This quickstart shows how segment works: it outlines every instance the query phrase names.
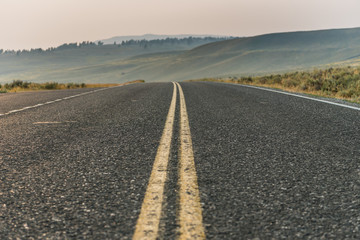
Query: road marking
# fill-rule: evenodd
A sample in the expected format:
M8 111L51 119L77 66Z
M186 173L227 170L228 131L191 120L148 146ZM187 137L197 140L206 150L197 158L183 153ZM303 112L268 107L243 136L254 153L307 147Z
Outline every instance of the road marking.
M58 122L54 121L56 122L36 122L32 123L35 125L42 124L60 124L63 122Z
M249 85L237 84L233 84L235 85L239 85L245 87L257 89L273 92L282 94L287 95L293 96L306 99L320 102L334 105L351 109L360 111L360 107L352 106L344 104L332 102L320 99L313 98L301 95L285 92L280 91L272 89L255 86Z
M162 209L165 182L167 177L167 171L168 161L170 153L174 122L176 105L176 86L173 82L173 95L163 132L157 152L147 189L139 217L137 221L136 229L132 239L156 239L158 235L158 232Z
M5 113L0 114L0 117L15 113L23 111L29 109L36 108L42 106L51 104L65 100L67 100L73 98L78 97L89 94L101 91L112 88L124 86L122 85L118 86L111 87L98 89L82 93L66 97L50 101L30 106L22 107L24 108L12 110Z
M196 172L194 159L192 146L192 142L188 117L184 95L180 84L176 83L179 89L180 97L180 150L179 174L180 196L180 207L179 211L180 233L179 239L205 239L205 233L202 221L202 212Z

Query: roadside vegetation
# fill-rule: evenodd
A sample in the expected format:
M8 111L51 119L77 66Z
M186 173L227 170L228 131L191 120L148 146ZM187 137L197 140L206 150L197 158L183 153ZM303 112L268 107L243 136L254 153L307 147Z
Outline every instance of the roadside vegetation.
M337 67L339 68L317 69L307 72L307 71L287 73L282 74L261 76L255 77L250 76L246 77L213 78L209 78L190 81L209 81L226 82L261 86L280 89L292 92L300 92L319 96L336 98L358 103L360 103L360 67Z
M0 84L0 93L13 92L33 91L44 90L62 90L66 89L89 88L97 88L110 87L124 85L134 83L142 83L146 81L142 80L137 80L128 82L121 84L96 84L74 83L60 83L56 82L36 83L19 80L14 80L10 83Z

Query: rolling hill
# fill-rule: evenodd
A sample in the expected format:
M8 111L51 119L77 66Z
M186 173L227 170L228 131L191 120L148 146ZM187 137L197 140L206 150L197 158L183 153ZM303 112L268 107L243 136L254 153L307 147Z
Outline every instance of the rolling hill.
M198 42L192 45L186 44L156 44L151 47L132 45L120 47L116 45L92 46L74 49L68 49L35 55L0 55L0 82L8 81L14 79L37 81L81 82L123 82L138 79L143 79L147 81L177 81L197 78L233 75L258 75L288 71L309 69L315 67L321 67L332 65L358 63L360 59L360 27L351 29L341 29L267 34L251 37L208 42Z
M146 77L150 80L153 73L153 79L164 80L168 79L179 80L225 75L256 75L269 73L308 69L314 67L321 67L328 64L350 63L360 59L360 28L353 29L328 30L305 32L280 33L230 40L207 44L196 48L173 57L172 61L167 61L166 64L162 63L162 74L148 72ZM154 63L153 69L159 64ZM139 72L130 73L136 75L140 73ZM162 75L167 77L162 79Z
M174 38L147 40L129 40L123 43L117 44L101 44L89 42L64 44L55 48L45 49L37 49L18 51L4 51L0 49L0 83L10 82L15 79L19 79L27 81L40 82L48 81L71 82L123 82L119 77L123 75L125 70L129 71L143 62L132 61L132 57L151 54L159 55L161 58L165 55L172 55L177 54L207 43L224 40L229 38L216 38L210 37L200 38L190 37L180 39Z

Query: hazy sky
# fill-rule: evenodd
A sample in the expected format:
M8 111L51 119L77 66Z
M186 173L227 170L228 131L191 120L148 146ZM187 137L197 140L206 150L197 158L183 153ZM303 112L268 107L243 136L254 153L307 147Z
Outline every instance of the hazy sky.
M93 41L121 35L141 35L146 33L161 34L209 34L239 36L248 36L274 32L337 28L360 27L360 0L0 0L0 49L17 49L56 46L66 42L77 42L85 40Z

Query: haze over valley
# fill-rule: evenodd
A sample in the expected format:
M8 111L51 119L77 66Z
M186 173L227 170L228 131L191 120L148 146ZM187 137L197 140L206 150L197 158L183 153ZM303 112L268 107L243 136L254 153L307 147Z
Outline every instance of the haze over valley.
M187 35L174 36L148 35L140 36L133 39L117 37L95 42L67 43L55 48L43 49L34 49L30 51L3 51L0 55L0 83L9 82L16 79L35 82L44 82L55 81L59 82L112 83L121 83L133 80L142 79L148 82L159 81L178 81L206 77L233 76L247 76L301 70L307 70L317 67L322 67L357 64L360 60L360 28L344 29L278 33L241 38L204 36L196 36L192 37Z

